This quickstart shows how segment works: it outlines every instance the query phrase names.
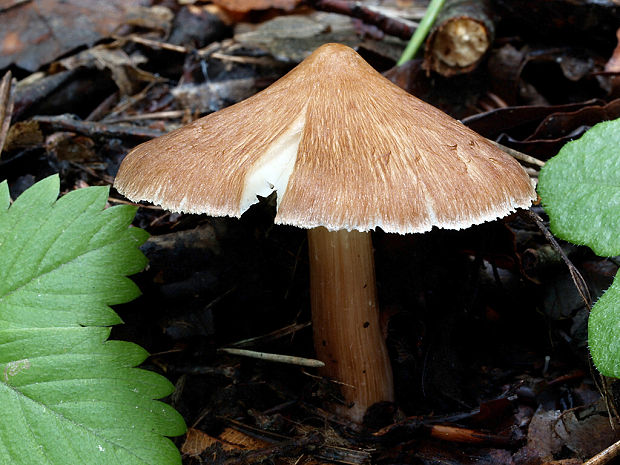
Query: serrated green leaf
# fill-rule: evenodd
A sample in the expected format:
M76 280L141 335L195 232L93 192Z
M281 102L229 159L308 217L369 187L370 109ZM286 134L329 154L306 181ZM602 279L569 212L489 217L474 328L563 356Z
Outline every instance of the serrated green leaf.
M184 421L173 408L156 400L171 393L174 387L162 376L136 368L148 355L143 349L132 343L108 340L109 326L121 321L109 305L130 301L139 294L139 290L126 276L142 269L147 261L138 248L147 238L145 231L129 227L135 213L134 207L122 206L104 209L108 193L107 188L94 187L74 191L57 200L59 189L58 176L52 176L32 186L11 205L6 182L0 184L0 464L22 465L90 465L138 465L177 464L181 462L178 450L167 437L182 434L185 429Z
M597 124L577 140L566 144L555 157L548 161L541 171L538 188L544 207L550 218L550 229L556 236L576 244L587 245L597 254L603 256L620 255L620 119Z
M620 276L616 275L614 281L610 287L600 298L592 309L588 324L590 353L596 366L603 375L613 377L620 378Z

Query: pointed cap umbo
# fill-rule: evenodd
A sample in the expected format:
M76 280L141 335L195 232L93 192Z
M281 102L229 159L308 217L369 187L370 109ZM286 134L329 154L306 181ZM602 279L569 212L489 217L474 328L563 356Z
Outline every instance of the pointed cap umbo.
M536 195L528 176L518 163L488 141L449 116L404 91L379 74L353 50L340 44L327 44L320 47L299 65L271 86L250 98L141 145L128 154L122 164L114 186L129 199L150 201L172 211L238 217L261 197L277 190L278 206L275 222L306 228L324 226L331 230L370 230L380 226L385 232L407 233L428 231L433 227L459 229L501 217L518 208L527 208Z

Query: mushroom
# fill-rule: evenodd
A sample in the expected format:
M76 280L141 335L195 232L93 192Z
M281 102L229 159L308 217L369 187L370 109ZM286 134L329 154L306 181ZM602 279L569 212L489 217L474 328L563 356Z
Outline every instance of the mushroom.
M134 148L122 162L115 183L117 190L133 201L147 200L172 211L238 217L261 197L277 191L276 223L308 228L313 332L317 358L326 363L323 374L341 382L344 398L352 407L344 412L352 421L361 422L367 407L378 401L394 401L391 366L379 321L372 246L369 231L378 227L387 232L402 234L429 231L432 227L458 229L503 217L518 208L527 208L536 195L528 176L516 161L464 125L399 88L377 72L353 50L341 44L325 44L270 87L244 101L197 120L186 126Z

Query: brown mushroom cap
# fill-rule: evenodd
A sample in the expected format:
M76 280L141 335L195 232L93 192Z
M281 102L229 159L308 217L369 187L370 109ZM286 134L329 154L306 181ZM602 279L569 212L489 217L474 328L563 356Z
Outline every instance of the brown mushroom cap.
M150 201L172 211L239 217L257 198L277 190L278 202L277 223L309 228L324 226L331 230L347 229L365 231L380 227L387 232L407 233L427 231L433 227L459 229L501 217L518 208L527 208L536 195L528 176L516 161L461 123L404 91L379 74L353 50L340 44L325 44L270 87L248 99L135 148L123 161L114 186L130 199Z

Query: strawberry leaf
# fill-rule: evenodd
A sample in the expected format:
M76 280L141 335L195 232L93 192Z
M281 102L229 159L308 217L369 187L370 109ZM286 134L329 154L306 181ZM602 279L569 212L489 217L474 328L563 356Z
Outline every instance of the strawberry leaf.
M140 271L147 261L138 248L148 237L142 229L129 227L135 213L134 207L120 206L104 209L108 194L108 188L92 187L71 192L58 200L59 178L51 176L32 186L11 205L7 183L0 183L0 463L38 465L97 464L144 465L181 463L179 452L167 437L183 434L185 427L182 417L170 406L155 400L171 393L174 386L159 374L136 368L149 354L133 343L108 340L111 325L122 322L110 305L126 302L139 295L139 290L126 276Z

